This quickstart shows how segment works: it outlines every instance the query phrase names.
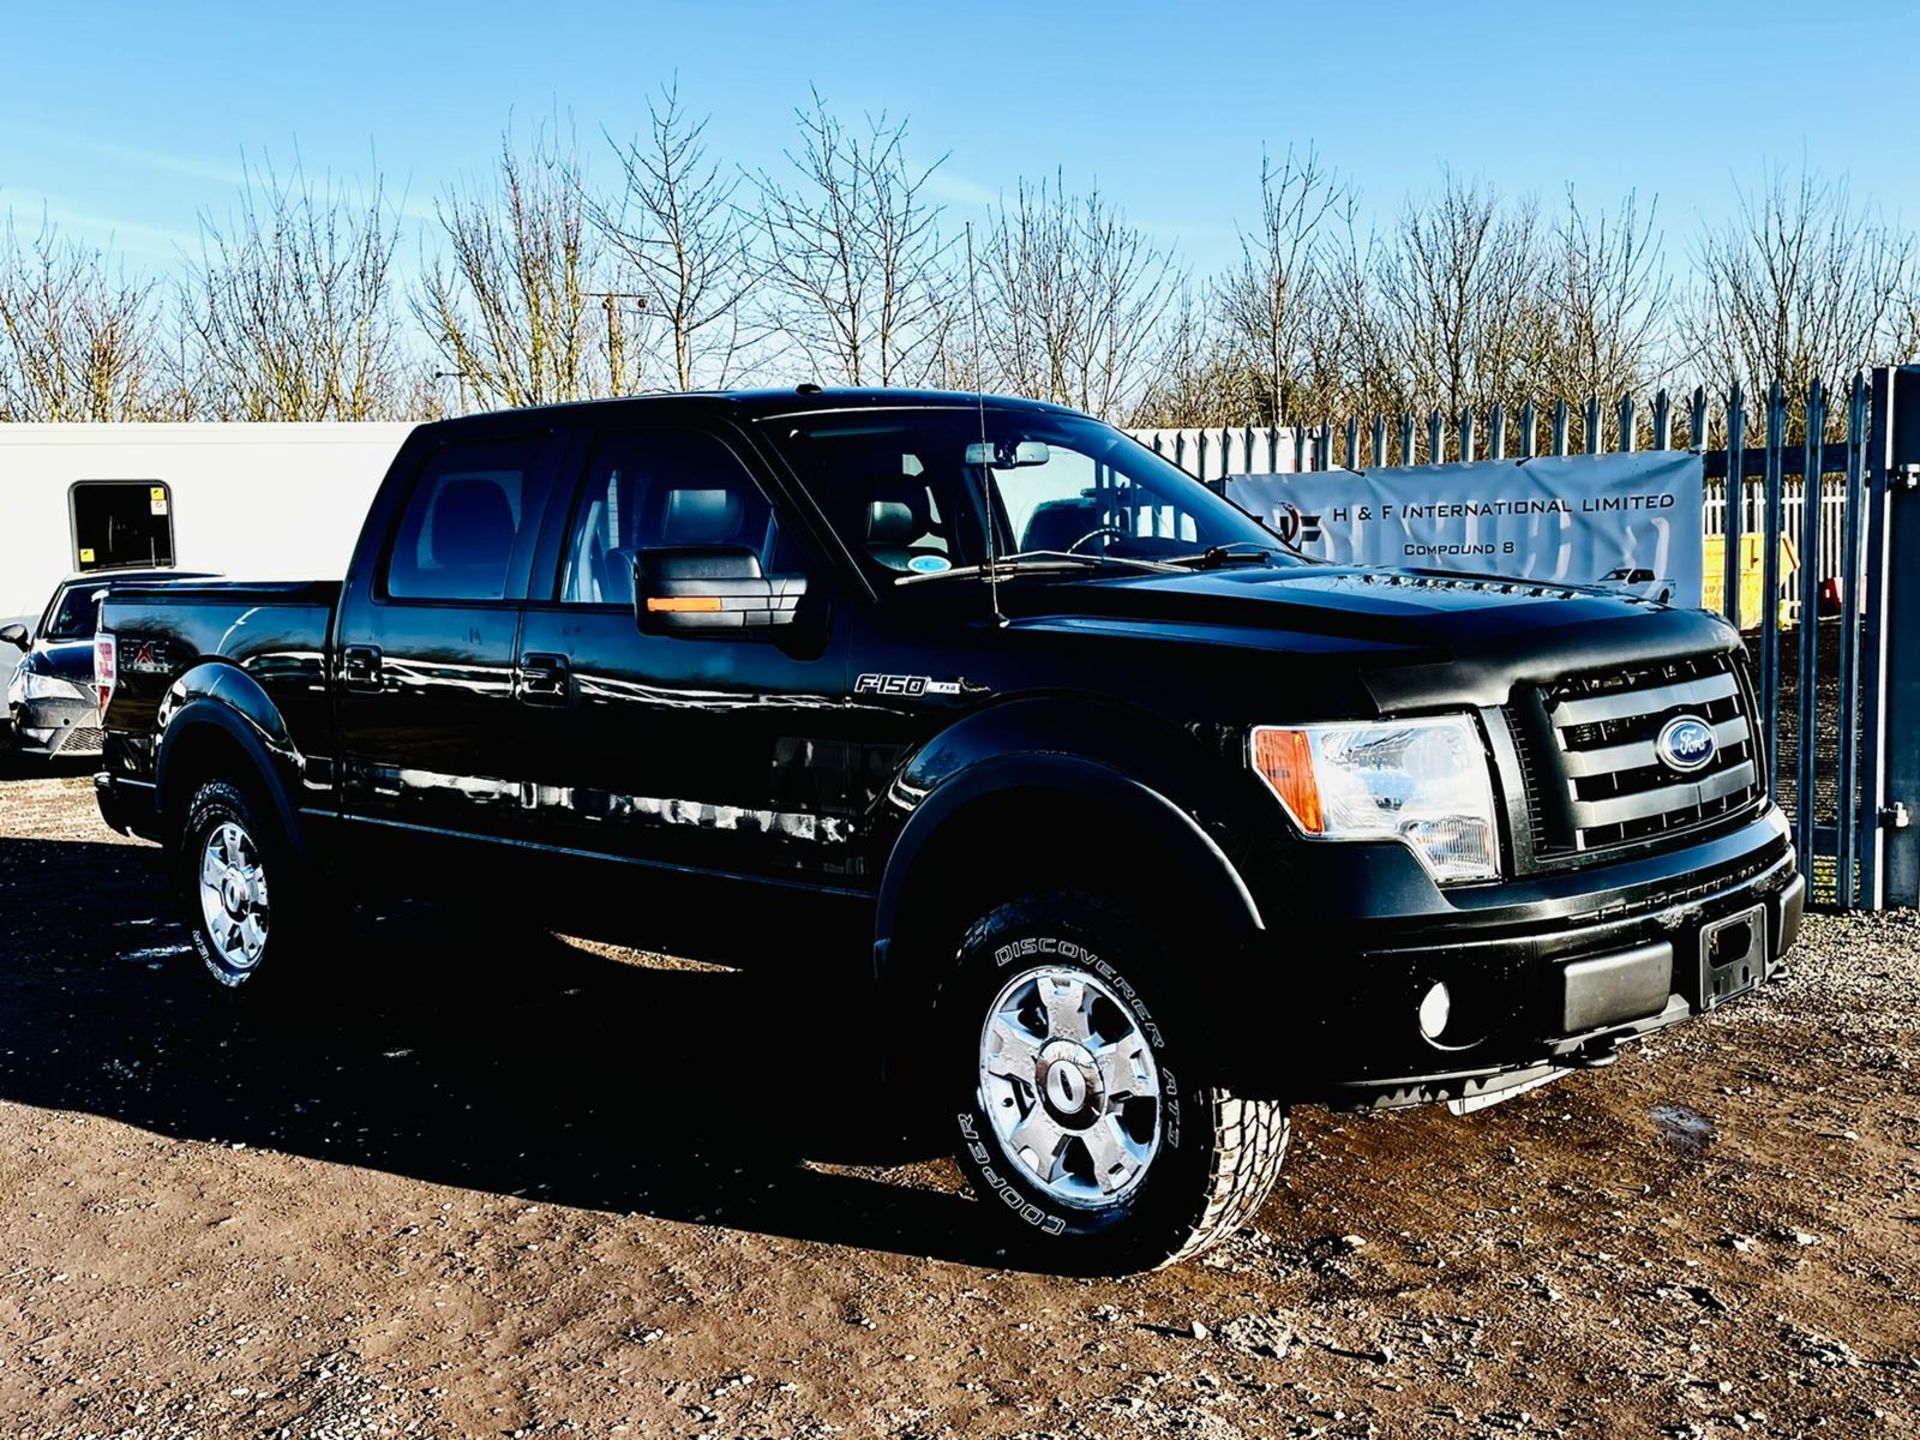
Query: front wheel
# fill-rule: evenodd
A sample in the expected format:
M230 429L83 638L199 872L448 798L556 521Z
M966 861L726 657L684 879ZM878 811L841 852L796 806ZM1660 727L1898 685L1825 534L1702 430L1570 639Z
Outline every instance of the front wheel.
M1250 1219L1275 1184L1289 1137L1284 1105L1240 1098L1209 1079L1183 1003L1161 1014L1152 1006L1174 1001L1172 971L1142 928L1099 900L1062 894L1001 905L973 926L960 947L957 971L939 999L948 1055L964 1077L957 1107L958 1157L979 1196L1014 1219L1050 1268L1113 1273L1153 1268L1194 1255Z

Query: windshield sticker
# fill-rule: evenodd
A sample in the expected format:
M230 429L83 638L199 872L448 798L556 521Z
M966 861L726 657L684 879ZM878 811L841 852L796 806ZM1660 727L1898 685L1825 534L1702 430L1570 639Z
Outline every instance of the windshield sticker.
M931 574L945 572L951 568L951 563L946 557L938 555L919 555L911 558L908 562L908 568L916 573Z

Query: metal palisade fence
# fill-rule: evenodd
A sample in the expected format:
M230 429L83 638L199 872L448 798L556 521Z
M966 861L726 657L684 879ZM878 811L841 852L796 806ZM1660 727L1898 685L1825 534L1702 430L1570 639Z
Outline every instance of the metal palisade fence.
M1880 370L1833 391L1816 380L1801 394L1774 383L1763 397L1748 396L1736 381L1715 397L1698 388L1678 407L1665 390L1641 408L1632 396L1473 411L1356 419L1307 427L1246 426L1133 432L1143 443L1218 489L1229 476L1449 463L1648 449L1692 448L1703 455L1706 484L1701 526L1708 553L1706 605L1738 620L1751 662L1769 790L1793 818L1796 845L1811 876L1815 901L1844 908L1884 904L1883 845L1886 827L1904 822L1904 810L1885 804L1884 616L1887 612L1887 466L1871 464L1874 435L1888 432L1892 385Z

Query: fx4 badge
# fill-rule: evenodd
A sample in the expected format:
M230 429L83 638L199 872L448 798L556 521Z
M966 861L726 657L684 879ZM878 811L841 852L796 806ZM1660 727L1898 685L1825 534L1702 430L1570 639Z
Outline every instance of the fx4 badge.
M858 675L853 689L856 695L894 696L913 698L925 695L956 696L971 688L964 680L937 680L930 677L914 675L894 675L869 673Z

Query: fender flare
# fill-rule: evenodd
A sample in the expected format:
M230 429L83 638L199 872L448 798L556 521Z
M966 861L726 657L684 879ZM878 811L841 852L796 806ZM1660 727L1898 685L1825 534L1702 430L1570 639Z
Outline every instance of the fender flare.
M890 941L899 929L901 899L924 851L949 821L973 805L1019 794L1051 794L1067 800L1092 800L1155 832L1179 859L1183 879L1192 882L1191 903L1230 926L1258 933L1266 928L1259 906L1233 862L1190 813L1160 791L1102 761L1055 752L1022 752L979 760L939 784L916 808L889 853L878 894L875 921L876 968L884 975Z
M163 705L156 743L155 786L156 812L163 815L190 798L175 791L182 782L169 779L183 740L214 728L241 750L252 773L251 778L272 805L294 853L305 858L306 848L298 815L290 797L300 772L300 757L292 745L283 720L269 696L250 675L230 664L200 665L176 681Z

